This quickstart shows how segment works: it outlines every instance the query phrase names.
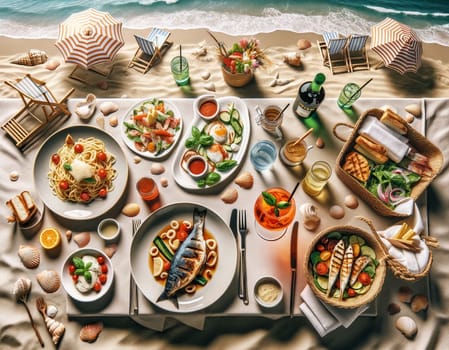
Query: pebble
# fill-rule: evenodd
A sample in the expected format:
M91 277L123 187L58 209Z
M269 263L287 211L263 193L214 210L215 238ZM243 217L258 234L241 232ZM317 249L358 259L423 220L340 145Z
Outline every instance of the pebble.
M163 188L164 186L164 188L168 186L169 183L167 178L164 177L160 179L160 183Z
M396 327L406 338L411 339L417 334L418 330L416 323L413 319L407 316L402 316L397 319L396 323Z
M158 163L153 163L150 170L151 174L155 175L159 175L165 172L165 169L163 165Z
M358 207L359 203L357 199L354 195L350 194L346 196L345 195L344 201L344 205L349 208L351 209L355 209Z
M201 74L201 78L204 80L208 80L209 79L211 74L209 74L211 73L207 71L203 71Z
M303 50L310 48L312 45L310 41L306 39L300 39L297 41L297 45L298 49Z
M127 216L129 217L133 217L139 214L140 210L140 206L136 203L129 203L122 209L122 213Z
M134 156L133 159L134 164L139 164L142 160L142 158L138 156Z
M18 180L19 178L19 174L18 172L14 170L14 171L11 172L9 176L10 180L14 182Z
M325 147L325 143L323 139L320 137L318 137L315 143L316 147L320 148L321 149Z
M340 219L344 217L345 215L345 213L344 208L338 205L333 205L329 210L329 215L335 219Z
M390 303L388 306L387 310L389 314L390 315L394 315L400 312L401 309L399 305L395 303Z
M118 124L118 118L116 117L111 117L109 121L110 126L112 127L116 127Z
M97 83L97 87L103 90L107 90L109 88L109 84L105 81L101 81Z
M410 104L405 107L405 109L406 111L416 117L420 117L422 113L421 106L418 104Z

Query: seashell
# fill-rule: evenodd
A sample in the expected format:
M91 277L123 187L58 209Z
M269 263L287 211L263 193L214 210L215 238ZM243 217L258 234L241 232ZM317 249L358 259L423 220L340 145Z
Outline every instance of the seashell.
M211 73L207 71L203 71L201 74L201 78L204 80L208 80L209 79L211 74L209 74Z
M133 159L134 164L139 164L142 160L142 158L138 156L134 156Z
M415 118L415 116L413 114L409 113L408 112L404 119L409 123L413 123L413 122Z
M111 117L109 121L109 125L112 127L116 127L118 124L118 118L114 116L115 117Z
M56 59L51 59L50 61L49 59L45 66L46 69L52 71L56 70L60 65L60 61Z
M18 254L24 266L31 269L36 268L39 266L40 262L40 253L38 249L36 247L28 245L20 245L18 252Z
M36 278L38 282L41 287L45 292L50 293L56 292L59 288L61 284L61 281L58 272L57 272L53 270L44 270L36 275Z
M13 290L12 294L13 293L14 294L16 301L26 301L27 298L31 290L31 287L32 283L30 279L26 278L20 278L15 282Z
M165 178L161 178L160 181L161 186L165 188L166 187L167 187L169 183L167 178L163 177Z
M321 149L325 147L325 143L323 139L320 137L318 137L315 143L316 147L320 148Z
M215 84L211 82L207 83L204 86L204 87L206 90L215 92L216 90Z
M68 242L70 242L72 238L72 232L71 230L67 230L65 234L66 237Z
M12 171L11 172L9 176L10 180L14 182L18 180L19 179L19 175L18 171L14 171L16 170Z
M83 232L76 234L73 238L73 239L80 249L88 245L90 241L91 237L91 236L90 232Z
M158 163L153 163L150 170L151 174L155 175L159 175L165 172L165 168L162 164Z
M359 203L357 199L354 195L350 194L346 196L345 195L344 201L344 205L349 208L351 209L355 209L358 207Z
M80 102L76 104L75 112L78 116L80 119L85 120L89 119L94 113L96 108L96 97L95 95L90 93L86 97L85 101Z
M104 129L105 124L104 119L104 117L102 116L97 116L96 119L96 124L102 129Z
M283 61L291 66L293 66L297 67L301 66L301 59L297 53L295 52L291 52L284 55L283 56Z
M412 311L416 313L427 309L429 304L428 299L425 295L419 294L418 294L413 297L413 298L410 305Z
M411 339L416 335L418 331L416 323L413 319L407 316L402 316L397 319L396 323L396 327L406 338Z
M399 301L406 303L410 303L412 299L413 295L413 292L411 288L407 286L403 286L399 288L398 293L398 297Z
M197 57L202 57L207 55L207 48L205 47L201 47L196 49L192 52L193 57L194 56Z
M62 337L65 332L65 328L64 324L49 317L45 317L45 321L48 331L52 338L53 343L57 346Z
M47 61L48 57L46 53L46 52L39 50L34 49L30 49L27 53L20 56L16 59L12 61L12 63L21 65L32 66L44 63Z
M297 41L297 45L298 49L303 50L310 48L312 45L310 41L306 39L300 39Z
M317 213L317 209L316 208L313 204L309 203L305 203L300 206L299 210L301 215L302 215L303 221L303 225L306 229L310 231L314 231L319 225L321 220Z
M344 217L345 213L344 208L338 205L333 205L329 210L329 215L335 219L340 219Z
M422 113L421 106L418 104L410 104L406 106L405 107L405 111L406 111L411 114L415 117L420 117Z
M50 304L50 306L49 304L46 311L46 315L51 318L54 318L58 312L58 308L54 305Z
M122 212L123 214L129 217L133 217L139 214L140 210L140 206L136 203L128 203L127 206L126 204L122 210Z
M104 114L102 115L107 116L117 111L118 111L119 107L117 104L109 101L105 101L107 102L103 102L100 106L100 111Z
M387 310L389 314L389 315L393 315L399 313L401 309L399 305L395 303L390 303L388 306Z
M95 342L101 332L103 328L103 323L101 322L96 322L98 323L93 323L84 325L81 329L80 332L80 338L82 341L90 343Z
M109 87L109 86L108 82L103 80L104 81L101 81L97 83L97 87L103 90L107 90Z
M254 179L251 173L248 172L244 172L237 177L234 182L241 187L245 189L251 189L254 183Z
M103 248L103 252L110 258L112 258L116 251L117 251L118 247L119 246L115 243L112 243L107 245Z
M238 192L235 188L231 188L224 191L220 198L225 203L229 203L227 204L233 203L237 200L238 196Z

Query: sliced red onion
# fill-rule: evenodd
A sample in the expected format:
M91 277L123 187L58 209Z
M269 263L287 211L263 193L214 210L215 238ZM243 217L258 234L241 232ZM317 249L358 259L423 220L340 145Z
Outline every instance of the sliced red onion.
M404 197L405 199L405 190L401 188L395 188L393 189L392 189L389 195L390 200L394 203L395 202L402 200Z

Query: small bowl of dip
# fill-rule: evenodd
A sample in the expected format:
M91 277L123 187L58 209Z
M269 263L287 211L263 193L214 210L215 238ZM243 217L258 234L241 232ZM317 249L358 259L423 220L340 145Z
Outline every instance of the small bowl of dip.
M199 155L194 155L188 159L186 166L187 172L196 180L198 180L202 178L207 175L208 169L208 164L205 158Z
M208 121L215 119L219 112L219 104L217 99L212 95L202 95L197 98L194 103L194 112L200 116L203 120Z
M111 218L107 218L100 221L100 222L97 229L98 234L105 242L110 243L118 241L120 233L120 225L117 220Z
M283 298L283 289L281 284L277 278L266 276L258 279L254 287L254 295L257 302L261 307L266 308L272 308L278 306Z

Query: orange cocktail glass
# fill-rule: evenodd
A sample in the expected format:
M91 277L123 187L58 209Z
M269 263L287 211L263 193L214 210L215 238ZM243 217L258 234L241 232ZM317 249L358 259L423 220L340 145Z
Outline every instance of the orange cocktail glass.
M261 193L254 204L254 214L256 221L256 230L262 238L269 240L274 240L279 238L284 234L286 229L294 219L296 212L296 205L294 200L292 197L289 202L290 194L286 189L278 187L266 189L265 192L273 196L276 204L269 203ZM289 205L285 206L286 201Z

